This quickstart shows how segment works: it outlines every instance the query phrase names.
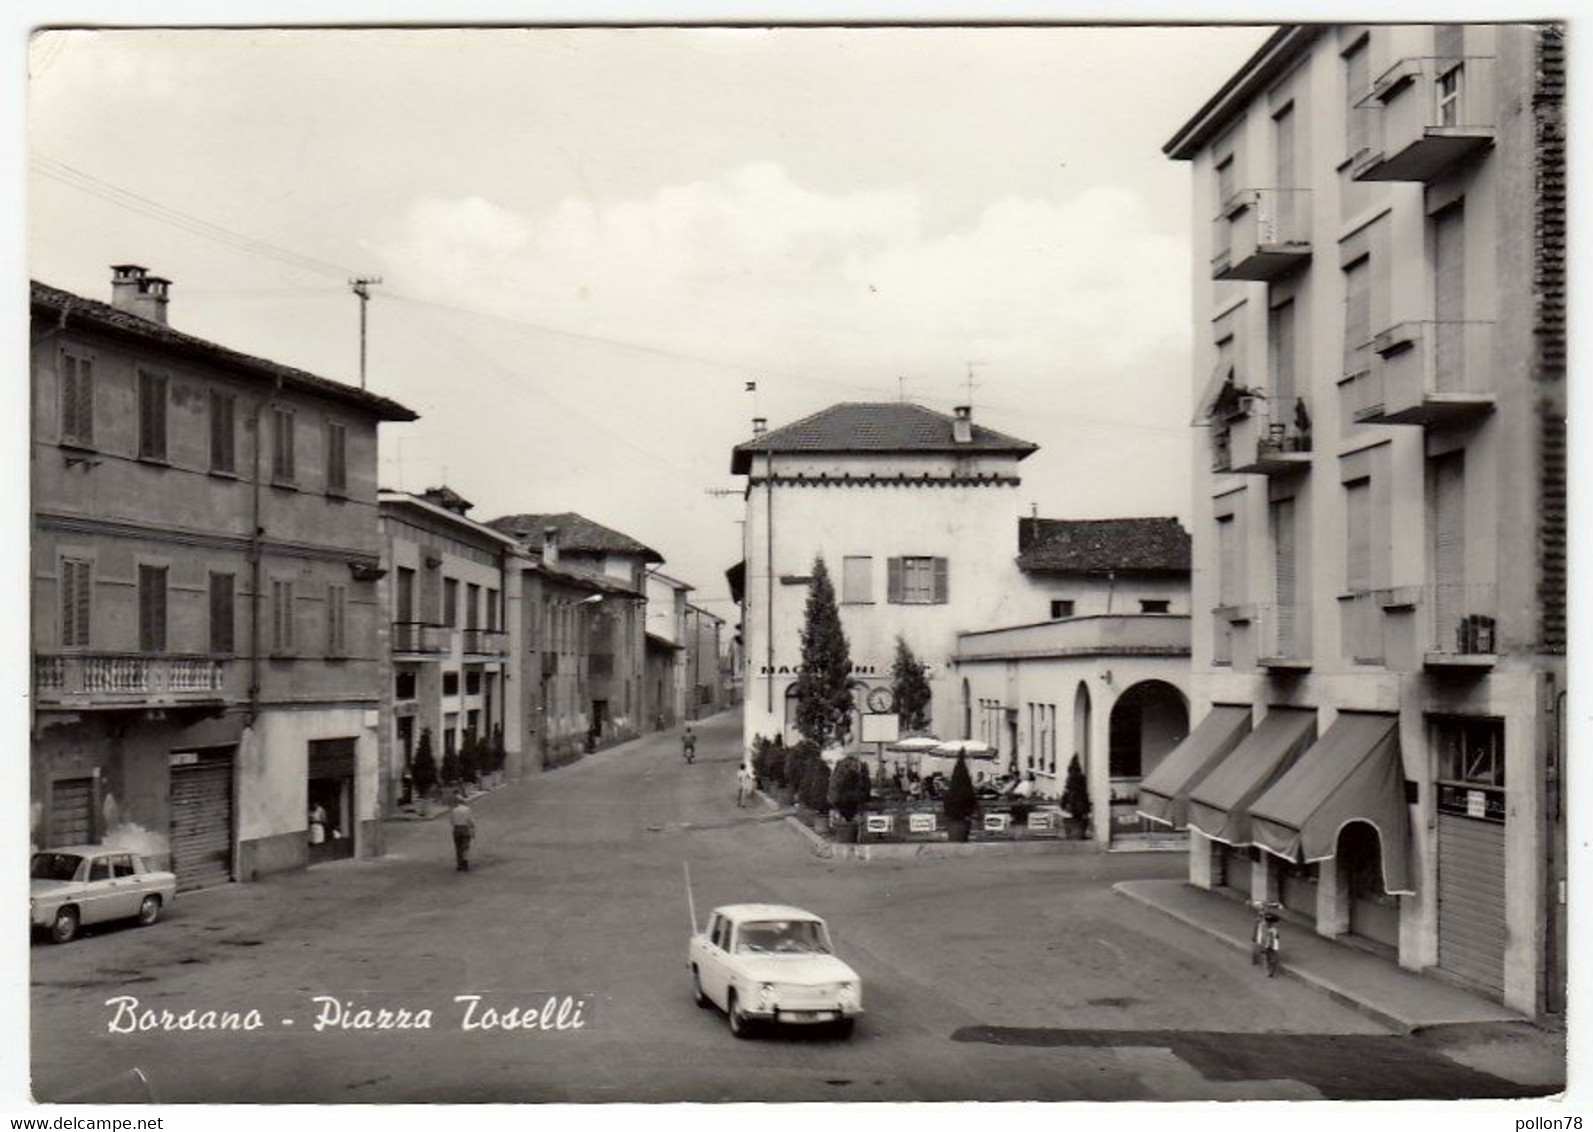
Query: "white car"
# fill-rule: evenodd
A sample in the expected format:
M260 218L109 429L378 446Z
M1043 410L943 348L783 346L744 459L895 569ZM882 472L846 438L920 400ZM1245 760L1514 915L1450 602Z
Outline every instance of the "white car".
M687 956L698 1006L716 1006L725 1012L732 1035L747 1038L752 1023L832 1024L844 1038L851 1034L856 1018L863 1013L861 982L856 972L834 955L824 919L789 905L741 904L719 907L711 913L705 930L692 934Z
M122 919L135 919L142 925L153 924L176 896L176 876L170 872L151 870L141 855L104 846L82 845L35 851L30 870L30 924L46 932L55 943L67 943L76 937L81 926Z

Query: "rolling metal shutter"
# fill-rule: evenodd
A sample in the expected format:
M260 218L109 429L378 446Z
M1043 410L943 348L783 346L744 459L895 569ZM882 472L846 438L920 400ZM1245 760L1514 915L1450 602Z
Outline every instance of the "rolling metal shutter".
M1275 143L1275 186L1280 191L1276 193L1276 230L1274 237L1277 242L1292 242L1295 237L1295 193L1287 191L1295 187L1295 115L1291 104L1282 110L1274 119Z
M179 891L198 889L226 883L232 879L233 814L232 809L232 765L230 757L212 758L194 765L171 768L171 853Z
M1272 505L1274 549L1274 564L1276 639L1273 643L1277 656L1294 657L1296 601L1295 566L1296 562L1295 537L1295 499L1276 500Z
M51 809L48 826L50 839L55 846L93 843L93 803L94 791L92 778L59 779L52 784L50 793Z
M1465 390L1465 360L1464 225L1463 205L1457 204L1446 208L1434 216L1434 282L1436 350L1434 379L1437 392Z
M1221 844L1221 852L1223 867L1222 885L1239 893L1249 900L1251 896L1252 863L1249 847L1237 847Z
M1433 552L1435 589L1434 598L1434 645L1441 651L1455 651L1458 647L1457 631L1464 611L1465 597L1462 587L1465 575L1464 512L1464 453L1453 453L1433 461Z
M1502 997L1506 938L1504 844L1505 829L1502 823L1443 813L1438 814L1438 908L1439 966L1446 972L1498 998Z

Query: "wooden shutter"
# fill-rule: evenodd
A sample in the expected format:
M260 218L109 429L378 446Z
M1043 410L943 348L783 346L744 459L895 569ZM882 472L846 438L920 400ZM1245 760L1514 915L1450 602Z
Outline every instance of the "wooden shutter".
M140 650L144 652L164 652L166 647L166 624L167 568L162 566L139 565Z
M1345 267L1345 312L1344 373L1348 375L1365 372L1369 359L1367 347L1371 334L1370 256L1356 260Z
M898 557L887 558L887 603L900 603L904 600L903 593L904 588L903 577L903 560Z
M346 429L343 424L334 422L329 425L328 434L328 489L340 492L346 489L347 484L346 465Z
M1371 543L1371 486L1369 478L1346 484L1346 528L1347 542L1346 575L1347 589L1352 592L1363 592L1370 589L1372 576Z
M60 380L59 384L61 400L61 430L63 439L83 440L78 430L78 424L81 414L79 403L80 391L78 373L78 359L64 353L61 357Z
M1295 304L1290 299L1272 308L1269 313L1269 343L1271 354L1270 394L1272 406L1271 421L1276 424L1293 425L1296 394L1295 363Z
M89 644L89 624L91 601L90 563L84 559L61 559L60 570L61 646L66 647L81 647Z
M1434 619L1435 647L1442 652L1459 649L1458 630L1465 603L1463 588L1465 576L1464 507L1464 453L1456 452L1434 460L1431 466L1433 477L1433 523Z
M1294 656L1296 608L1296 533L1295 500L1288 498L1275 501L1272 505L1274 576L1274 590L1277 656Z
M941 557L933 558L933 603L944 604L949 601L949 582L948 559Z
M139 456L156 459L165 459L167 454L167 381L164 376L140 371L139 377L140 399L139 413L140 439Z
M1435 367L1434 380L1437 391L1459 391L1465 389L1464 329L1465 305L1464 276L1464 207L1457 202L1434 216L1434 231Z
M235 443L235 398L233 394L212 389L210 400L211 418L211 466L214 471L236 472Z
M1370 90L1370 67L1367 41L1364 40L1344 56L1346 80L1346 112L1348 157L1354 157L1371 146L1370 117L1372 110L1362 108L1357 105Z
M210 648L212 653L225 655L233 652L235 647L234 630L234 574L211 573L210 578Z
M1218 517L1217 524L1219 555L1219 605L1228 606L1236 603L1238 591L1237 579L1238 559L1237 530L1234 516Z
M1274 211L1276 222L1276 239L1281 242L1292 242L1296 237L1296 193L1290 191L1295 185L1295 144L1296 122L1292 102L1283 108L1273 119L1274 125L1275 186L1277 190Z

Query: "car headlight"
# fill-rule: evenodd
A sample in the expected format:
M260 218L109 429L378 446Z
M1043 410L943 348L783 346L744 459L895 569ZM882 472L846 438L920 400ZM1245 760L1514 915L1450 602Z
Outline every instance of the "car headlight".
M855 1006L859 1001L857 984L850 982L840 983L838 990L838 1002L843 1006Z
M769 1008L773 1003L775 995L775 984L765 982L760 985L758 1002L761 1008Z

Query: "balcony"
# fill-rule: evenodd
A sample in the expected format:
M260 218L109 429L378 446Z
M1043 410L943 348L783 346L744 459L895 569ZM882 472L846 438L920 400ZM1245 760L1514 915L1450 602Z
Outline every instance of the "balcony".
M1214 254L1212 260L1212 277L1217 280L1268 281L1305 265L1311 257L1309 189L1241 189L1223 203L1221 211L1214 221Z
M34 696L37 705L82 710L221 704L225 701L225 674L230 660L206 655L152 655L132 653L59 653L34 655Z
M463 631L463 651L466 656L497 659L505 658L509 651L507 631L494 629L468 628Z
M1310 414L1301 398L1292 406L1273 403L1265 397L1249 398L1249 412L1228 422L1225 430L1227 466L1219 470L1246 474L1285 475L1308 470L1311 463Z
M1443 584L1426 586L1423 595L1425 635L1423 665L1427 670L1485 671L1494 667L1498 646L1496 586L1492 584Z
M1181 614L1105 614L1070 618L1027 625L959 634L957 657L958 661L1058 657L1121 656L1163 656L1188 657L1190 649L1189 616Z
M1358 106L1375 113L1372 145L1356 158L1350 175L1357 181L1430 182L1462 162L1475 157L1493 145L1496 115L1493 94L1493 58L1483 56L1402 58L1377 79Z
M1493 411L1495 396L1486 390L1492 373L1491 323L1478 321L1424 321L1399 323L1377 334L1370 344L1370 368L1357 379L1364 384L1355 398L1352 417L1359 423L1412 425L1438 427L1462 423Z
M425 659L437 659L447 650L448 627L413 621L397 621L392 624L392 651L395 656L414 657Z
M1311 608L1305 603L1262 603L1252 607L1252 633L1256 642L1257 666L1278 671L1305 671L1311 668Z

